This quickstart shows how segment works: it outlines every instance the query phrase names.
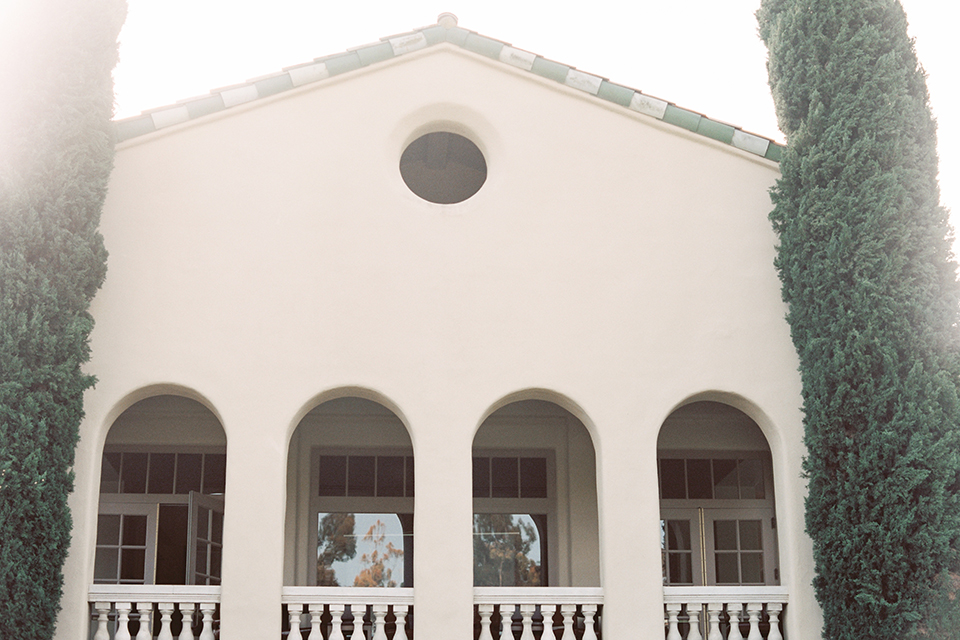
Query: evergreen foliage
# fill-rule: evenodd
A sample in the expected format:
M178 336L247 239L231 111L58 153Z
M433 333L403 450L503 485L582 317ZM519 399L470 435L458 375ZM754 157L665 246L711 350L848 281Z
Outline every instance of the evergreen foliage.
M18 23L0 38L3 92L0 96L0 638L29 640L53 637L62 588L62 570L70 539L71 521L67 500L73 484L72 468L84 393L95 381L80 368L89 358L88 336L94 324L87 307L105 276L106 252L97 227L114 155L109 123L113 112L112 70L117 60L117 37L127 9L124 0L40 0L19 6Z
M824 637L832 640L919 637L958 638L960 630L946 622L958 605L949 599L949 571L957 572L960 534L960 424L958 334L960 300L946 211L939 205L935 127L929 108L925 78L907 33L907 19L898 0L763 0L759 14L760 34L769 49L768 72L780 126L787 139L770 217L780 242L776 261L802 374L809 494L806 504L806 527L813 540L816 566L815 590L824 614Z

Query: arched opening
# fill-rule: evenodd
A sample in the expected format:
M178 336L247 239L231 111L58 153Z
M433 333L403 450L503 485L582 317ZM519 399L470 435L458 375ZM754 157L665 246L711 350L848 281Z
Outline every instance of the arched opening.
M358 587L411 587L413 580L413 522L414 488L413 448L406 427L397 415L379 403L358 397L344 397L321 403L302 418L291 439L289 453L285 561L285 584L301 586Z
M226 437L220 421L209 409L196 400L174 395L159 395L140 400L124 411L113 423L105 441L102 460L94 578L96 584L147 585L220 585L223 532L223 502L226 467Z
M599 587L599 538L595 452L589 433L580 420L556 404L541 400L523 400L508 404L491 414L478 429L473 445L474 585L483 587L558 586Z
M767 441L756 422L740 410L718 402L701 401L684 405L671 413L662 425L658 440L658 459L663 580L665 586L725 586L778 585L780 580L771 456Z

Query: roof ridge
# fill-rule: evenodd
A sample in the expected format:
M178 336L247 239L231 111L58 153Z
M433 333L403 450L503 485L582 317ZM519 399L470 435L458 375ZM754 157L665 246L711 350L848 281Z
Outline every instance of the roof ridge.
M776 162L780 160L783 146L771 139L674 104L605 78L550 59L458 26L454 14L442 13L435 24L383 38L379 41L320 57L236 84L211 90L210 94L181 100L173 104L143 111L140 115L114 121L116 140L120 142L236 106L445 42L576 89L621 106Z

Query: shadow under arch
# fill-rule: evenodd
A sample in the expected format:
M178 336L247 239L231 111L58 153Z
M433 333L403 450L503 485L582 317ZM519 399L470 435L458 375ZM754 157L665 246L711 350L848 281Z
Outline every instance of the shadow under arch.
M287 494L285 523L284 584L300 586L328 586L411 587L413 579L413 445L407 421L395 403L376 391L360 387L337 387L317 394L297 412L287 449Z
M580 422L589 434L594 447L596 449L597 433L595 425L585 410L575 401L565 394L545 388L532 387L507 394L491 404L478 421L474 429L474 438L482 425L491 415L508 405L521 401L534 400L546 402L556 405L568 412Z
M472 445L473 473L474 584L479 587L554 586L600 587L599 550L599 523L596 449L582 408L565 396L545 389L528 389L507 395L489 408L475 432ZM511 558L509 566L503 565L502 558Z
M735 394L719 392L705 392L692 395L672 408L662 421L657 440L658 488L660 504L661 542L665 586L717 587L780 584L779 549L776 521L774 467L769 438L773 424L756 405ZM764 430L757 418L765 422Z
M106 413L100 425L98 436L97 448L102 450L110 432L119 417L131 407L141 401L158 396L175 396L191 400L201 405L211 413L226 433L222 416L212 401L197 390L180 384L172 383L155 383L138 388L121 397Z

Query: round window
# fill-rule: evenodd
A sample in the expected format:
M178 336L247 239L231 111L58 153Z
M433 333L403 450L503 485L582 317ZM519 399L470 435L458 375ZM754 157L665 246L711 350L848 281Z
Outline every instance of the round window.
M484 183L487 175L486 161L479 148L466 137L450 132L434 132L423 135L410 143L400 158L400 173L407 186L418 196L433 203L450 204L462 202L477 193Z

